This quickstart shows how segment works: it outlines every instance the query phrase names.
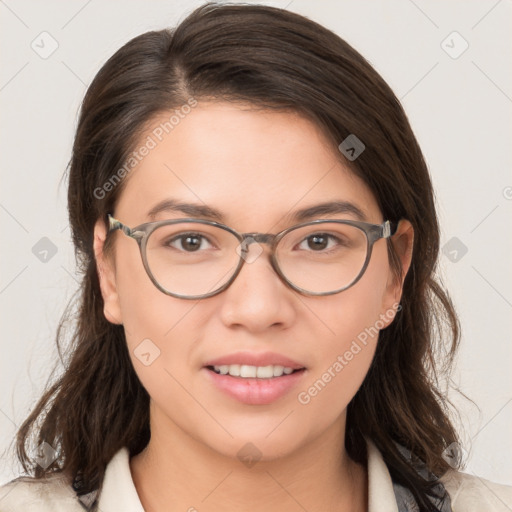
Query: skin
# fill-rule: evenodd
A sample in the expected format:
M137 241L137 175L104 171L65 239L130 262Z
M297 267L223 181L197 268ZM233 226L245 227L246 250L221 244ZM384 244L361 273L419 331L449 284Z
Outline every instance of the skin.
M284 284L270 267L268 246L254 262L245 264L234 283L225 291L207 299L190 301L165 295L154 286L144 270L136 242L117 230L112 259L102 253L106 230L101 219L96 223L94 244L107 320L124 325L129 352L139 378L151 397L151 439L145 450L130 460L130 469L142 504L147 511L181 510L218 511L318 511L322 510L367 511L367 469L348 458L344 445L346 407L365 378L376 348L376 336L306 406L298 402L296 394L307 389L343 354L362 331L387 314L400 299L403 281L395 278L389 264L385 239L376 242L369 265L360 282L342 293L319 297L301 295ZM293 210L333 199L352 201L365 212L368 222L381 224L384 220L371 190L345 166L337 148L331 146L317 126L297 114L263 111L232 103L201 102L131 171L113 215L131 228L149 220L145 215L153 205L169 196L215 207L223 212L226 224L241 232L277 232L291 225L287 217ZM201 369L208 359L241 350L279 352L308 367L296 389L270 405L240 404L211 385ZM392 240L406 274L412 257L413 229L408 221L402 220ZM147 367L134 355L134 349L147 337L160 349L160 355ZM261 458L252 468L242 464L236 453L249 442L261 452ZM172 212L159 214L155 220L188 216ZM331 217L354 219L349 213Z

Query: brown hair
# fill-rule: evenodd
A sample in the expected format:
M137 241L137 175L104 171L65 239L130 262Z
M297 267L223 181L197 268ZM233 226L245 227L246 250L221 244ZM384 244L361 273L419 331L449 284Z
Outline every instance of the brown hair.
M393 480L411 490L422 511L435 510L427 497L436 481L425 480L395 446L398 442L424 462L433 475L442 476L450 467L441 455L445 447L459 439L448 415L448 400L440 390L439 378L449 373L459 341L459 324L449 297L434 278L439 250L439 231L430 174L401 104L383 79L361 55L334 33L298 14L267 6L206 4L189 15L177 28L146 32L125 44L101 68L88 89L82 105L69 168L68 210L77 261L83 276L77 320L64 373L46 391L17 433L17 454L25 470L40 478L52 472L64 472L70 479L80 475L83 483L81 494L100 487L106 465L121 447L127 446L132 456L142 451L149 441L149 396L141 384L130 361L122 326L111 324L105 319L93 249L93 224L113 211L124 181L100 198L96 193L126 161L142 133L155 116L186 104L189 98L210 98L247 102L258 107L297 112L308 117L325 132L335 146L354 133L367 147L352 163L339 156L372 191L385 218L395 221L405 217L412 223L415 233L412 264L403 284L402 309L390 326L381 332L376 353L365 380L348 407L345 447L354 461L366 462L365 436L372 440L382 453ZM44 470L26 453L26 442L36 433L38 445L44 441L59 449L59 458ZM402 271L392 245L388 244L389 257L397 276ZM58 347L69 310L65 311L57 335ZM444 364L438 368L438 356Z

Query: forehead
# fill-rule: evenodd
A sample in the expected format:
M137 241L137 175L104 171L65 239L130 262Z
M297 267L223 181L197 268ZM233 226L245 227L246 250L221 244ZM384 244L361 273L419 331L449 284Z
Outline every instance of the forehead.
M254 230L283 219L294 210L329 201L344 201L354 203L370 221L377 221L380 214L374 196L368 188L345 164L342 156L314 123L295 113L258 110L247 105L216 102L200 103L186 114L174 117L170 123L173 112L167 112L152 120L136 145L139 161L127 177L127 182L119 198L116 214L128 222L146 222L151 209L158 203L170 198L206 205L222 212L223 220L235 227Z

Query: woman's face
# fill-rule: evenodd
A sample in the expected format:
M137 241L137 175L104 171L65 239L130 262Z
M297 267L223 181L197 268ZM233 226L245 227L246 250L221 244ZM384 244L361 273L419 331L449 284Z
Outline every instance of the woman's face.
M171 297L158 290L146 275L136 241L117 231L115 235L114 266L102 258L100 248L106 232L102 222L97 222L95 239L106 318L124 326L130 356L139 379L151 396L151 436L170 443L176 431L224 455L236 456L243 447L267 460L288 454L329 433L336 437L343 431L346 407L362 383L375 352L378 329L390 324L400 296L400 283L396 283L390 267L385 239L377 241L365 275L352 287L338 294L323 296L304 296L286 286L270 266L269 247L261 244L262 253L244 267L229 288L219 294L199 301ZM329 201L346 201L359 207L368 222L381 224L384 220L371 191L341 163L343 158L327 141L314 124L295 114L252 110L240 105L216 102L198 104L160 142L151 130L170 117L162 116L141 138L139 148L151 137L157 143L130 173L113 215L130 228L152 220L185 218L192 216L180 211L164 211L149 219L148 213L158 202L171 199L213 208L222 213L223 222L241 233L253 232L276 233L298 222L291 222L294 211ZM210 361L266 366L290 360L303 370L291 375L256 380L230 376L218 376L206 367ZM315 217L358 220L350 212ZM409 254L404 251L403 262L407 270Z

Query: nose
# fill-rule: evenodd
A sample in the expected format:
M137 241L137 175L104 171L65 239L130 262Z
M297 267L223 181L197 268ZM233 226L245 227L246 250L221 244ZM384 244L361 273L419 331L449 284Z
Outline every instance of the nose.
M295 291L290 289L280 278L272 267L269 256L271 248L266 244L260 244L252 242L247 246L247 250L244 254L244 263L239 273L231 285L218 296L222 301L220 308L220 315L224 324L229 327L242 326L251 332L260 332L272 327L284 329L291 326L295 320L297 312L296 307L297 298L294 297Z

